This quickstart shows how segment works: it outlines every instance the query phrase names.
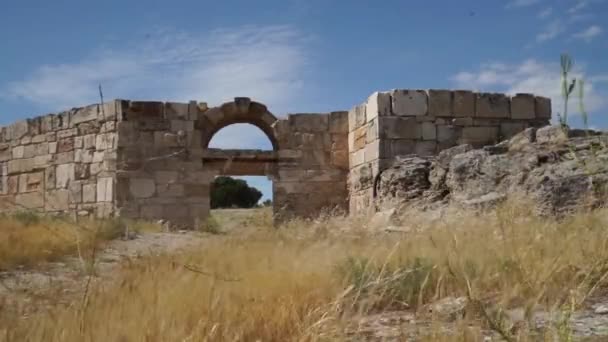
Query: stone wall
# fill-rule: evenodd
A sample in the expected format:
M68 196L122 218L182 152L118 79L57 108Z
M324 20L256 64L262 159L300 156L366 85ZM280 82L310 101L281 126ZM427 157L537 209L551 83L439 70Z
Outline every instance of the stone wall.
M351 111L310 114L291 114L279 119L269 112L265 105L240 97L216 107L209 108L206 103L193 101L185 103L115 100L101 105L94 105L18 122L0 129L0 211L28 209L79 216L116 216L154 220L163 219L175 224L192 227L207 218L210 208L210 186L217 175L262 175L273 180L274 213L277 220L315 216L326 210L336 209L359 213L374 209L374 182L380 172L390 166L397 156L410 154L431 155L451 146L464 143L480 146L497 142L531 126L538 127L548 123L551 115L549 99L526 94L509 97L505 95L441 90L394 90L372 94L365 103L354 107ZM256 126L266 134L273 147L273 151L208 149L208 143L219 130L234 123L248 123Z
M17 122L9 126L0 128L0 211L31 210L60 214L67 214L73 217L82 216L95 216L102 217L112 215L115 209L113 198L115 182L117 137L116 130L117 117L114 102L103 105L94 105Z
M428 90L395 90L373 93L366 102L353 108L349 113L349 140L350 162L349 185L351 213L364 213L368 210L373 210L374 184L377 175L392 164L396 156L409 154L433 155L444 149L460 144L467 143L477 147L496 143L501 140L508 138L528 127L540 127L549 123L551 116L551 104L549 99L528 94L520 94L510 97L503 94L487 93L475 93L470 91Z

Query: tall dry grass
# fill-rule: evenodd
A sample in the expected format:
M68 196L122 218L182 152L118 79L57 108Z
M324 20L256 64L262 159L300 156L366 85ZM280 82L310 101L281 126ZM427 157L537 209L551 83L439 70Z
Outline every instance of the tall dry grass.
M481 329L489 329L509 340L535 341L557 337L567 340L571 335L567 321L557 322L544 331L536 332L531 328L513 329L500 311L520 306L531 312L538 308L569 314L595 292L605 288L608 271L607 211L582 213L559 222L533 216L524 203L509 202L495 211L479 214L454 211L437 220L429 220L413 214L406 216L411 231L403 234L374 234L366 230L360 219L333 218L319 222L293 222L280 230L270 229L246 237L226 236L201 249L180 254L146 258L142 261L123 265L117 276L117 284L94 287L86 298L69 308L57 309L24 319L13 317L0 321L0 341L319 341L338 340L357 337L357 319L363 316L395 310L408 310L426 318L428 304L447 297L467 297L469 304L451 336L432 328L421 333L427 340L460 341L482 340ZM331 233L347 226L349 233L335 234Z
M78 222L62 217L52 217L25 211L0 216L0 272L20 268L29 268L42 265L47 262L57 261L71 254L83 258L90 258L93 250L107 241L122 236L128 224L131 231L149 229L153 225L135 224L119 220L82 220Z

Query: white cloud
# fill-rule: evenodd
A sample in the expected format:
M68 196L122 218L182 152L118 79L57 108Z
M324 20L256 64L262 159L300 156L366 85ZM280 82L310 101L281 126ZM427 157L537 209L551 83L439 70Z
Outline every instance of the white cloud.
M552 15L553 12L553 8L551 7L547 7L549 8L543 9L543 10L539 12L538 17L542 19L548 18L548 17Z
M590 1L588 0L576 0L576 4L569 8L567 12L573 14L578 12L584 9L589 5Z
M512 8L527 7L535 4L540 2L542 0L512 0L504 7L508 8Z
M564 28L560 20L554 20L545 27L543 31L538 34L537 33L536 40L538 42L542 42L554 39L564 31Z
M304 81L304 70L308 61L305 48L308 41L301 33L288 26L273 26L263 27L249 26L231 30L216 30L201 36L195 36L185 33L166 30L153 34L150 39L122 46L118 49L104 49L91 53L88 58L75 63L42 66L21 80L12 83L4 90L5 96L26 100L48 110L59 110L92 103L99 102L98 83L102 83L105 98L126 98L183 101L198 100L216 104L229 100L236 96L247 96L271 106L271 110L285 110L295 98Z
M592 25L586 29L573 35L573 38L584 40L586 42L590 42L596 37L603 32L600 26L596 25Z
M534 59L530 59L518 64L491 63L482 65L478 70L461 72L451 77L451 81L459 88L470 89L477 91L502 92L512 95L519 93L530 93L551 98L555 118L557 113L562 111L562 102L560 84L560 67L558 63L543 63ZM571 78L585 78L584 95L584 103L587 111L591 113L608 108L608 94L600 93L593 85L599 82L608 80L607 74L587 76L582 68L576 65L569 76ZM578 89L569 104L569 112L577 114L578 102Z

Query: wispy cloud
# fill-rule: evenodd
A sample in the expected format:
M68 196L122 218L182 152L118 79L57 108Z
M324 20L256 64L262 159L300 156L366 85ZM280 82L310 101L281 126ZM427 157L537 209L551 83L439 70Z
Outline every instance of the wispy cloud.
M600 26L596 25L593 25L580 32L573 34L572 37L576 39L580 39L586 41L586 42L590 42L596 37L602 33L602 30Z
M229 30L216 30L200 36L169 30L159 30L147 40L115 48L92 51L89 57L75 63L42 66L21 80L11 83L3 90L4 96L26 100L48 110L59 110L98 101L97 85L102 83L106 98L128 98L182 101L195 100L206 101L213 105L229 100L236 96L248 96L265 103L277 110L285 110L296 96L305 81L304 72L309 60L306 55L308 40L302 33L289 26L248 26Z
M544 63L531 58L519 64L493 63L484 64L477 70L460 72L449 78L457 87L472 89L479 91L490 91L503 92L508 94L525 93L531 93L552 98L553 113L561 112L560 68L558 63ZM608 108L608 94L600 93L593 85L605 79L606 74L587 76L582 67L576 66L570 76L576 78L585 78L585 106L589 113ZM572 109L578 108L578 102L575 97L570 103Z
M589 0L576 0L575 4L569 8L568 8L567 12L573 14L578 12L588 7L588 6L590 2Z
M538 15L539 18L543 19L547 18L551 16L553 12L553 8L552 7L548 7L539 12Z
M527 7L538 3L542 0L513 0L509 2L508 2L505 7L508 8L512 8Z
M538 33L536 37L536 41L539 42L543 42L554 39L555 38L565 31L563 25L560 20L555 20L550 23L546 25L542 32Z

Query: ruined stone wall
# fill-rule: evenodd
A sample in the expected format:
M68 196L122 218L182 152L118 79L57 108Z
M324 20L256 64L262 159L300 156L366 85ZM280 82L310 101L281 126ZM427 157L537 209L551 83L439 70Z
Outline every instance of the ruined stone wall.
M279 163L278 173L274 183L274 191L275 212L282 220L294 216L313 216L325 209L347 210L348 194L346 181L348 172L348 148L347 144L348 118L348 112L332 112L325 114L291 114L285 119L278 120L274 126L280 148L279 155L286 158Z
M17 122L5 127L0 128L0 211L32 210L58 214L66 214L72 217L87 216L106 217L112 215L115 209L113 200L115 181L117 136L116 131L117 118L114 102L103 105L94 105Z
M487 93L475 93L470 91L428 90L404 90L399 89L385 92L375 92L362 104L354 107L349 113L349 135L350 167L349 179L350 213L363 213L374 208L374 181L380 172L390 166L396 156L412 154L423 155L433 155L444 149L460 144L467 143L477 147L495 143L529 127L538 127L548 124L551 117L551 104L549 99L528 94L518 94L512 97L501 94Z

